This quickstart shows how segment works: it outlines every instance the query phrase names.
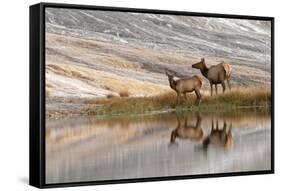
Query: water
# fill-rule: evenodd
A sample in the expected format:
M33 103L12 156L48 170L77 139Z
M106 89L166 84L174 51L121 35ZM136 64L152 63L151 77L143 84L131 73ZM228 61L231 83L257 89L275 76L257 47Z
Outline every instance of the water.
M136 178L187 175L217 173L263 170L269 170L271 166L271 121L270 112L250 111L234 111L230 114L225 113L205 114L207 113L182 114L170 113L155 115L125 116L113 117L71 117L60 119L47 119L46 130L46 183L59 183L89 181Z

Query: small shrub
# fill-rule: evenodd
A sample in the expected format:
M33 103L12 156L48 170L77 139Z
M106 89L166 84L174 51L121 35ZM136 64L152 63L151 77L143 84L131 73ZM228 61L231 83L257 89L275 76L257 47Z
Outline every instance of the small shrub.
M111 94L109 94L106 96L108 99L113 98L118 96Z
M120 91L119 94L120 97L129 97L129 92L127 91Z

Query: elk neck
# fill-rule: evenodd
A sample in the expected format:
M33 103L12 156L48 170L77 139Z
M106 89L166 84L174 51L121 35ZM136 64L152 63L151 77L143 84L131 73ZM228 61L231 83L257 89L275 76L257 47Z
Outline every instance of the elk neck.
M203 68L201 69L200 70L203 76L207 78L207 76L209 68L207 67L205 63L203 64Z
M175 90L176 88L176 82L173 78L169 78L169 83L171 88Z

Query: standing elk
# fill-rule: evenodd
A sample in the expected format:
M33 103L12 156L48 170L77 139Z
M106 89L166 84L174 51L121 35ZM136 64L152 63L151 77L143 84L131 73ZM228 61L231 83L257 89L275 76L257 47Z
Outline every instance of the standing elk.
M204 77L205 77L209 80L211 89L211 95L213 95L213 84L215 85L216 95L217 93L217 84L221 84L224 92L226 88L225 81L226 80L228 84L229 89L231 90L230 78L231 74L231 65L227 63L222 62L219 64L212 66L208 68L205 62L205 60L203 57L200 62L193 64L192 67L193 68L199 69Z
M231 130L232 128L232 124L230 124L230 126L227 130L227 126L225 120L224 122L223 129L219 129L218 124L218 120L216 123L216 129L214 126L214 122L212 119L212 127L211 132L203 141L203 148L207 149L209 145L212 144L223 148L227 150L228 149L230 149L233 145L233 140Z
M166 74L168 77L170 87L177 93L177 106L178 104L179 99L182 93L183 95L184 93L186 100L187 98L187 93L193 92L194 91L197 97L198 105L200 105L201 99L201 95L200 90L202 86L202 79L197 75L195 75L189 78L181 78L177 80L174 80L174 78L175 74L169 74L166 70Z
M175 129L171 132L170 143L175 143L176 138L187 139L197 140L197 141L202 139L203 137L203 131L201 127L201 122L202 120L200 115L198 113L197 118L197 120L195 126L194 124L192 125L187 123L187 117L185 117L185 121L184 125L181 124L181 120L178 116L177 121L178 121L177 128Z

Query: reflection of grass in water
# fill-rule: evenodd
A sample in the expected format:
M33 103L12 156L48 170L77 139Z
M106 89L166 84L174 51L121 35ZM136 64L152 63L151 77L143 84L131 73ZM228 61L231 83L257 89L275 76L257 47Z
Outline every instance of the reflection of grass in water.
M187 111L196 111L200 110L201 112L208 111L215 111L224 110L222 111L232 110L237 108L250 107L270 107L271 103L271 91L269 87L261 86L263 87L250 87L236 88L231 91L224 94L221 93L217 95L213 96L208 95L204 95L200 107L196 106L196 99L193 94L189 95L187 100L182 97L181 102L177 107L176 104L176 94L172 92L156 96L150 97L139 98L135 97L125 98L115 97L108 99L96 99L86 100L85 103L91 105L87 111L89 115L100 115L107 114L111 115L120 114L131 114L146 113L154 111L164 110L168 110L170 109L178 111L176 112Z
M163 113L142 115L144 114L132 115L111 115L89 116L83 116L69 117L58 119L53 119L55 123L48 124L48 128L46 130L46 139L49 144L55 144L56 146L60 144L67 144L92 139L92 137L107 136L111 136L110 140L114 139L116 141L126 140L135 136L138 136L142 134L153 133L152 129L163 128L161 127L174 129L177 128L179 119L183 124L186 120L189 125L195 125L198 114L200 114L202 121L202 128L207 129L211 129L211 120L218 120L220 124L220 129L222 126L222 122L226 121L229 126L230 122L234 128L249 126L249 124L257 124L261 125L270 122L270 115L271 109L263 107L264 108L252 108L236 109L226 112L221 110L214 112L204 111L200 112L186 111L176 111Z

